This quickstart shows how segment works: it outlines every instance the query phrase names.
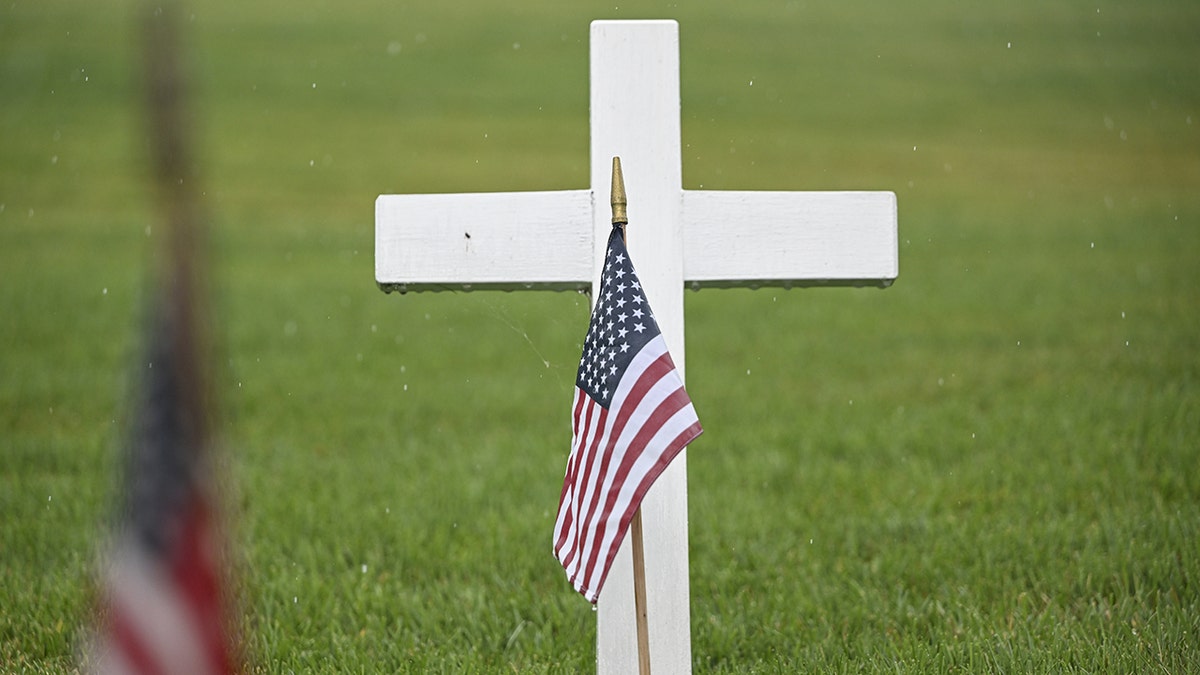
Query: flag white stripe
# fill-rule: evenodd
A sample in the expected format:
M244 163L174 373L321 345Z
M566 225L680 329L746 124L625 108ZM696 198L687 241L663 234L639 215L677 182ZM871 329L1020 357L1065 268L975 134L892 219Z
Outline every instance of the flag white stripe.
M179 595L177 585L167 577L163 569L147 560L135 545L127 544L126 551L111 571L110 586L112 597L113 611L119 614L153 658L154 662L173 673L202 675L219 672L217 665L211 662L210 654L200 639L204 633L189 603Z

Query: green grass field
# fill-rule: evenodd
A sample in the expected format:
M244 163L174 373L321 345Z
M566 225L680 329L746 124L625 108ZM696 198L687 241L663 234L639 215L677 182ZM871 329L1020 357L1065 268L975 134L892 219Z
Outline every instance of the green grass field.
M592 18L677 18L681 24L684 187L714 189L889 189L899 195L901 277L891 289L719 290L686 295L688 384L707 433L688 451L693 658L696 672L1195 672L1200 670L1200 42L1200 5L1188 1L959 3L716 2L301 2L194 2L186 30L206 205L214 228L218 393L223 406L245 647L255 672L573 672L593 667L595 624L590 605L572 592L550 551L550 533L568 447L570 389L588 314L586 298L568 293L381 294L373 282L373 201L379 193L583 188L588 182L587 26ZM161 232L151 201L133 4L17 0L0 6L0 672L73 672L89 625L99 548L119 495L118 460L128 416L151 253Z

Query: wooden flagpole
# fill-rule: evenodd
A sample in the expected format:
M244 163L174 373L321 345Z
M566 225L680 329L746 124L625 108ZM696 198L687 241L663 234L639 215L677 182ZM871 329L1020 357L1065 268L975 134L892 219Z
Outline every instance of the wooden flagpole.
M630 532L632 548L635 607L637 630L639 671L641 675L651 675L648 631L648 617L646 595L646 580L641 505L632 518ZM621 228L622 239L626 240L626 230L628 225L627 200L619 157L614 156L612 168L611 204L612 210L612 223Z
M638 644L639 674L644 675L651 675L648 633L648 619L646 595L646 580L643 543L642 512L640 505L633 517L631 525L632 551L634 570L634 586Z

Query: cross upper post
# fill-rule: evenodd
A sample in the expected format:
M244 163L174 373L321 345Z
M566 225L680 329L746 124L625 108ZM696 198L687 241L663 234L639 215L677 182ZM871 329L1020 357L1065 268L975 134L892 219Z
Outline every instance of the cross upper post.
M588 289L597 284L610 228L611 157L621 156L628 196L631 233L628 246L649 301L680 374L684 375L683 288L842 285L887 287L898 275L897 205L893 192L684 191L681 185L679 24L669 21L596 21L591 24L590 57L591 186L587 189L543 192L383 195L376 200L376 281L383 290ZM691 672L691 657L688 571L686 449L662 474L642 503L652 668L659 673ZM597 657L600 672L628 673L638 668L631 560L628 541L622 545L598 603Z

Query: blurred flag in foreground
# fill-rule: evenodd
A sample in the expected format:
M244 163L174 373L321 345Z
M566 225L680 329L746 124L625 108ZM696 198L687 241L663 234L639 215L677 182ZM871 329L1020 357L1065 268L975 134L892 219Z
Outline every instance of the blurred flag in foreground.
M179 673L218 674L234 672L222 571L223 547L219 537L209 465L209 439L202 390L197 381L194 347L178 315L187 310L161 301L153 315L141 394L126 465L126 489L120 524L102 581L101 627L93 645L90 667L96 673Z
M217 675L235 672L237 666L232 647L229 594L223 573L224 543L221 539L213 470L214 457L206 317L202 277L203 246L193 174L184 141L183 83L178 62L178 6L167 3L147 8L147 122L154 153L155 177L166 221L149 310L144 358L140 362L136 406L125 462L125 482L119 521L101 578L99 624L86 654L85 671L104 673Z
M595 604L616 552L646 492L671 461L702 430L628 256L621 229L615 226L609 238L605 263L577 375L573 407L573 437L555 526L554 551L574 588Z

